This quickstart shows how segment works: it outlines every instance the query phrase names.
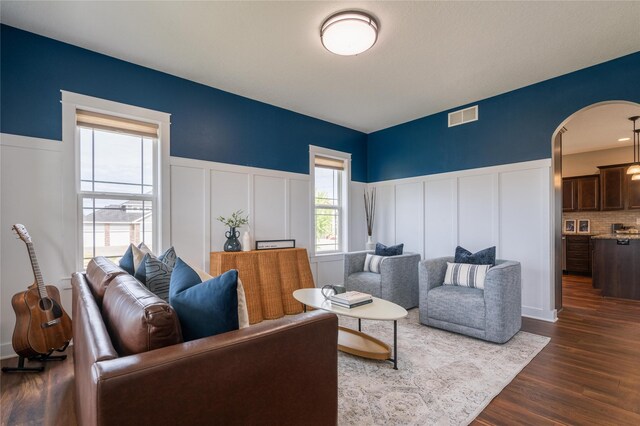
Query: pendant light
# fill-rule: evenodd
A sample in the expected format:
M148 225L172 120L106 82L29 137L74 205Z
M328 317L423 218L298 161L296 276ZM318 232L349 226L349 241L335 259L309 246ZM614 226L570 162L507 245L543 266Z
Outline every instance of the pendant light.
M640 116L635 116L627 118L633 122L633 153L634 157L633 160L633 164L628 168L627 173L634 175L631 180L640 180L640 129L636 129L636 122L640 117Z
M635 167L638 171L634 173L631 179L634 181L640 181L640 165L637 163L640 162L640 129L635 129L634 132L634 140L635 144L634 146L637 152L637 158L636 163L629 168L630 170L634 168ZM636 119L639 117L635 117Z

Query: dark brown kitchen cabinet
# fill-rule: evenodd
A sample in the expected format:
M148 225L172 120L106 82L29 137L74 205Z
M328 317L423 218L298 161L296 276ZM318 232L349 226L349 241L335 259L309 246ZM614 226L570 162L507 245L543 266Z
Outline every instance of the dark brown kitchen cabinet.
M577 211L577 183L575 179L569 178L564 178L562 182L562 201L563 211L568 212Z
M594 240L593 263L593 287L602 289L602 296L640 300L640 262L636 261L640 258L640 240L620 238Z
M596 176L588 176L577 179L577 191L578 201L577 203L578 211L594 211L600 209L599 186L599 176L595 175Z
M621 210L625 209L625 188L626 166L615 165L617 166L606 166L600 167L600 181L601 203L601 210Z
M591 275L591 235L565 235L566 246L565 253L565 263L566 261L565 271L571 273Z
M627 175L627 209L640 209L640 180L631 180L631 175Z
M588 176L583 176L567 178L563 178L563 211L567 212L576 211L594 211L600 209L600 187L598 175L590 175Z

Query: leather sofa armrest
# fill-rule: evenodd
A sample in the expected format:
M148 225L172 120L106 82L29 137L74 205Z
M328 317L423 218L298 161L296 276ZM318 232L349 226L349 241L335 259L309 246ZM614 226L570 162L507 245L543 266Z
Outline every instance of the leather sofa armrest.
M282 424L337 424L337 316L320 310L251 326L244 329L122 358L96 363L98 399L97 418L101 426L127 424L160 424L177 423L194 425L203 424L258 424L267 420Z

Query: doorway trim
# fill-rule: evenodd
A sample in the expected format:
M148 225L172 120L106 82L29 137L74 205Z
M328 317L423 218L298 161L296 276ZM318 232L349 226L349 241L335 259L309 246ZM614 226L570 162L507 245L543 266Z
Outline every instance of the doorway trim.
M622 104L640 107L640 103L623 100L611 100L594 103L582 108L572 113L561 122L551 136L552 157L551 196L550 204L551 208L551 264L551 268L552 274L551 279L552 287L550 292L551 298L551 307L558 312L562 309L561 301L556 300L556 291L559 290L558 294L562 297L562 240L561 238L562 232L562 138L556 137L567 131L565 125L578 114L593 108L605 105L616 104Z

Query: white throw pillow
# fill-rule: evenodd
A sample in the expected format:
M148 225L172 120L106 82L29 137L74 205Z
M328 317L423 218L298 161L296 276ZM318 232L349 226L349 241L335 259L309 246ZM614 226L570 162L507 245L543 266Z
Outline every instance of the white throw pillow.
M150 249L142 242L138 248L133 244L131 245L133 257L134 273L137 271L146 253L152 254Z
M456 263L447 262L447 269L444 280L444 285L455 285L473 288L484 289L484 284L487 272L491 265L480 265Z
M367 253L365 258L364 269L365 272L370 272L380 274L380 267L383 260L384 260L385 256L380 256Z

